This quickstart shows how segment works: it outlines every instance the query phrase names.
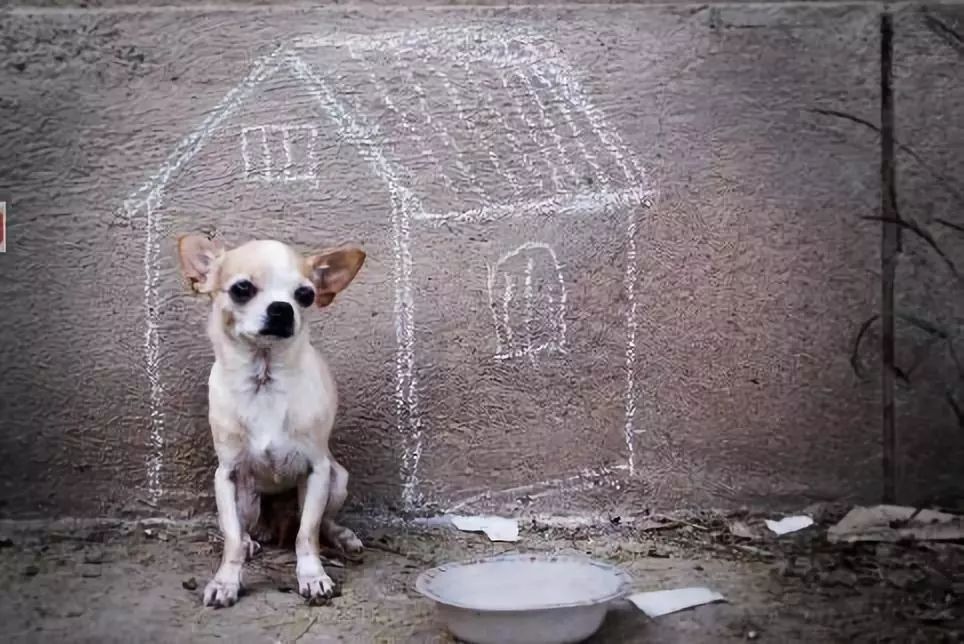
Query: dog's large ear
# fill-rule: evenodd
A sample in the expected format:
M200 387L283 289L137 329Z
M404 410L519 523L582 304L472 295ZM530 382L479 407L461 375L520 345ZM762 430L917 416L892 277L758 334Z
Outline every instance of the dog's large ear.
M311 256L307 260L310 272L310 278L316 289L316 305L320 307L328 306L332 302L336 295L347 287L358 273L366 258L366 254L359 248L352 246L343 246L338 248L325 251L320 254Z
M224 251L224 244L219 240L213 240L204 235L198 234L189 234L178 237L178 253L181 269L184 275L190 282L195 291L202 293L210 293L214 289L212 270L215 262Z

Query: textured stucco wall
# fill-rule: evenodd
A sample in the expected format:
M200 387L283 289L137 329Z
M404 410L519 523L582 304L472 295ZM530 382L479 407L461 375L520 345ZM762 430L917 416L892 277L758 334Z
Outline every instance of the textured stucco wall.
M204 335L205 302L190 295L177 274L172 238L183 231L214 230L232 244L257 236L279 237L307 251L349 239L364 244L370 259L354 285L313 323L313 337L332 362L343 402L335 449L352 471L352 503L357 510L527 508L557 512L705 505L794 506L811 500L872 499L880 492L879 336L872 325L851 366L854 341L861 323L878 310L880 225L879 160L879 120L879 6L578 7L516 9L306 9L14 11L0 20L0 137L0 198L9 201L9 253L0 257L0 363L1 514L91 515L208 510L213 459L205 419L205 382L212 355ZM963 315L957 277L921 237L905 232L898 277L900 387L901 489L909 497L960 491L964 439L953 405L964 406L955 358ZM964 263L958 217L962 155L959 9L908 7L895 17L900 208L919 219L951 262Z

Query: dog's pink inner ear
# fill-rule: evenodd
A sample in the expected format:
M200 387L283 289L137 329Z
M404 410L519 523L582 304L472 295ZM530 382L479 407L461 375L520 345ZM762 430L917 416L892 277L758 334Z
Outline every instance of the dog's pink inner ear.
M343 247L313 256L308 260L311 268L311 279L315 286L316 292L316 305L320 307L328 306L334 299L335 295L345 289L355 277L365 261L366 255L362 250L356 247Z
M191 234L178 237L178 247L180 263L183 274L188 278L196 289L202 292L209 291L208 279L215 261L223 250L223 244L219 241L212 240L203 235Z

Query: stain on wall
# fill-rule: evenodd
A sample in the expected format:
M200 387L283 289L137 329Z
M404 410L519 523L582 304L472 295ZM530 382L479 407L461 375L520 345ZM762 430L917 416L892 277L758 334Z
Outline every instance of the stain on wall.
M316 314L311 331L339 380L342 405L334 450L352 471L351 508L363 512L526 509L573 513L700 505L790 507L816 500L871 500L880 490L879 342L869 330L853 367L854 337L879 306L879 208L879 141L874 129L838 114L879 119L878 7L637 7L446 11L340 9L19 12L0 26L5 52L0 128L14 153L0 159L0 194L10 213L8 253L0 256L3 314L0 449L20 455L0 466L4 516L175 513L209 510L213 457L206 425L205 386L212 355L203 331L207 303L191 294L177 273L173 241L179 232L212 231L230 243L273 236L308 251L347 240L363 244L370 261L336 306ZM955 476L924 475L955 443L943 387L947 368L917 375L944 405L902 397L902 423L944 427L932 444L914 443L913 491L955 486ZM897 114L946 176L953 176L954 146L930 121L953 112L953 88L931 85L926 111ZM896 20L909 66L945 78L955 54L910 10ZM934 200L933 173L901 174L901 198L921 190ZM900 297L918 297L912 276ZM940 297L914 305L931 312Z

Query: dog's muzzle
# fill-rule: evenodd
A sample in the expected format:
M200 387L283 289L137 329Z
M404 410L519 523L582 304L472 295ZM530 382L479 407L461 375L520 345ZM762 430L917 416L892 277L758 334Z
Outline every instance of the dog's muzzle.
M292 336L294 332L294 310L291 304L284 302L273 302L267 307L265 322L263 327L260 331L260 335L287 338Z

